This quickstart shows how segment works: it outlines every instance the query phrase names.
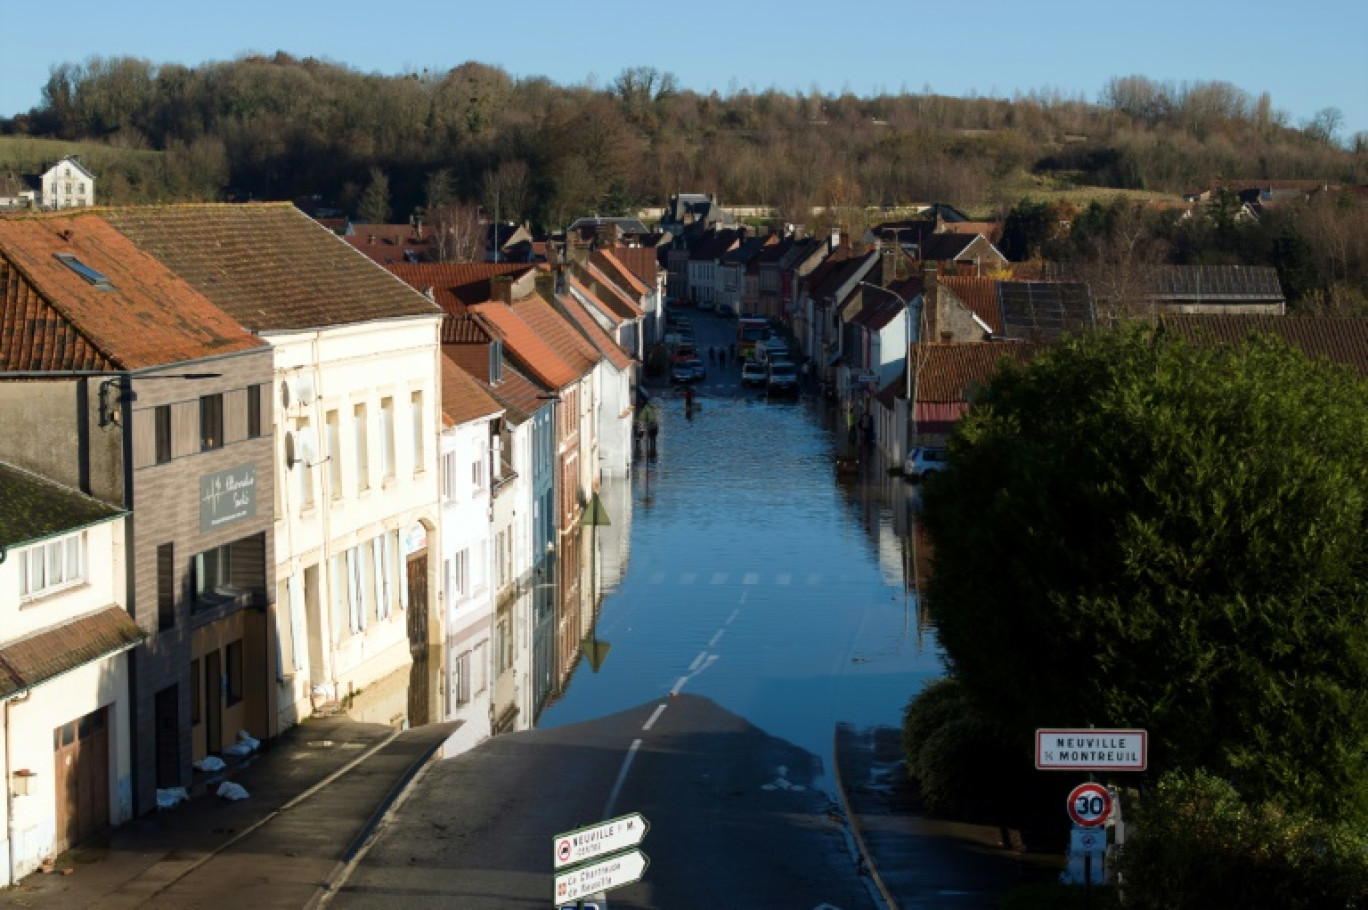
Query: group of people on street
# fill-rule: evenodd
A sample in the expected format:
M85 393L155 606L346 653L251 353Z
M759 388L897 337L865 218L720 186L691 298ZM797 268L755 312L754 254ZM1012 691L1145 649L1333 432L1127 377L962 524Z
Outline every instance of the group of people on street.
M710 364L719 365L723 367L727 366L729 356L733 363L737 363L736 345L734 343L730 345L730 349L726 346L716 347L710 346L708 353Z

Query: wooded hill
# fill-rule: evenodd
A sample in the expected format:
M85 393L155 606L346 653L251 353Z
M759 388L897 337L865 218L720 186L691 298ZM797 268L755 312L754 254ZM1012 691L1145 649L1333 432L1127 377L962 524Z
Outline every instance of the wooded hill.
M438 196L481 202L507 220L531 220L551 230L584 213L621 214L681 191L713 192L726 202L773 205L787 221L803 223L814 206L876 206L941 199L977 212L1004 211L1022 197L1088 187L1170 194L1207 187L1212 179L1298 178L1350 184L1368 182L1368 143L1360 133L1347 148L1338 141L1339 113L1330 107L1297 129L1271 103L1225 83L1160 84L1138 76L1114 79L1096 104L1052 93L1032 93L1009 100L904 94L870 97L742 91L725 97L683 90L674 77L645 66L624 71L606 87L561 86L539 77L515 79L499 68L469 61L444 73L366 75L339 64L277 53L191 67L112 57L54 67L39 107L0 125L13 139L0 146L0 170L30 172L51 161L50 147L18 137L74 141L100 179L99 198L105 202L316 197L353 212L377 168L387 178L393 213L400 218Z

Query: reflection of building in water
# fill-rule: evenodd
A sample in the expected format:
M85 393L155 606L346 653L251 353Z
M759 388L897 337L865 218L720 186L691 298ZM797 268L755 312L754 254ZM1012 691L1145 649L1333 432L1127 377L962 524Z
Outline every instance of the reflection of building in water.
M440 721L442 701L442 653L440 647L428 647L413 652L411 664L395 671L350 695L342 693L341 701L349 717L359 722L385 724L398 729L406 729Z
M597 530L598 566L597 592L599 600L616 590L625 575L629 561L632 523L632 480L630 476L604 478L599 492L600 500L611 524L599 526Z

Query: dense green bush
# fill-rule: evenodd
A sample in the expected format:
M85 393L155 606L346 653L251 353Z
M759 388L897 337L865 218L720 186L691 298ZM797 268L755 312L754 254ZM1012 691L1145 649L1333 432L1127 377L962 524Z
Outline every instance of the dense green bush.
M1206 772L1166 774L1157 787L1126 808L1133 827L1117 862L1125 906L1136 910L1229 907L1321 910L1368 907L1368 839L1345 825L1322 822L1289 813L1274 804L1249 806L1230 784Z
M983 816L1015 808L1015 800L1021 791L1011 783L1020 779L1020 769L1004 758L1016 755L1014 750L1004 749L1001 734L971 702L962 686L952 677L932 682L905 707L903 723L903 745L907 774L917 785L925 807L932 812L965 816Z

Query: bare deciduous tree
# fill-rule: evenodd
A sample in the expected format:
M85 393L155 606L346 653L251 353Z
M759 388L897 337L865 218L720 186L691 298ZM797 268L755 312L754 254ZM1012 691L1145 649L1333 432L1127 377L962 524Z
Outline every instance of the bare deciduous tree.
M479 218L478 207L470 203L449 202L429 211L438 261L450 262L475 262L483 260L485 245L485 229Z

